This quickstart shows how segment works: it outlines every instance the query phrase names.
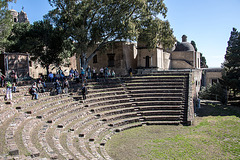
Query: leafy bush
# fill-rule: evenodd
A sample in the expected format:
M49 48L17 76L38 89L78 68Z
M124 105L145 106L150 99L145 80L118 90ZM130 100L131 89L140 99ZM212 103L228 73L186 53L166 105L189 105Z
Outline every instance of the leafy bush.
M224 104L228 101L226 101L226 95L227 97L226 91L223 86L219 83L215 83L212 85L208 85L207 87L203 87L199 93L199 97L202 99L212 100L216 100L219 101Z

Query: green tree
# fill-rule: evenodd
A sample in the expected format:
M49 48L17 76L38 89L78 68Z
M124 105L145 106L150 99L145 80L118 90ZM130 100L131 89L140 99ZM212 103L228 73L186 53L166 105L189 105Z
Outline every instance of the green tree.
M200 58L201 68L208 68L207 62L205 57L204 57L202 53L200 53Z
M4 51L4 49L6 42L7 38L9 35L11 31L12 27L12 17L9 10L8 11L8 6L9 2L16 2L16 0L1 0L0 3L0 9L1 7L0 14L0 51Z
M168 22L161 21L157 16L161 15L166 18L167 9L162 0L126 0L122 1L106 0L73 0L69 1L57 0L49 0L49 3L55 8L49 12L48 17L54 22L56 26L61 27L74 42L75 44L76 52L83 62L82 65L85 69L88 63L100 49L104 47L110 41L122 40L137 41L139 37L140 33L149 34L147 35L152 38L147 39L148 47L155 47L161 40L163 47L169 47L173 46L175 39L172 34L172 31ZM93 52L89 55L87 55L88 49L94 47Z
M55 27L52 26L48 20L44 20L42 21L34 22L29 32L28 31L27 42L28 47L25 48L31 53L32 59L32 60L37 61L44 67L46 67L47 71L47 75L49 71L49 65L51 64L60 65L66 59L72 55L72 41L69 40L71 39L66 39L64 35L65 34L63 30L59 28Z
M14 25L12 32L8 39L10 45L6 48L10 52L29 52L31 56L31 60L35 61L39 63L47 69L47 74L49 71L49 65L53 64L56 65L60 65L65 60L73 54L72 50L73 45L71 39L66 39L64 35L64 31L59 28L52 26L48 20L39 21L35 22L31 25L27 23L19 23Z
M32 26L28 23L15 23L12 28L11 33L7 39L6 51L9 52L29 52L26 50L27 42L27 34L29 31L31 27Z
M196 52L197 52L198 49L197 49L195 41L191 41L191 43L193 46Z
M222 102L224 104L228 103L227 102L226 95L226 91L224 86L219 83L214 83L213 85L209 85L205 87L203 87L199 93L199 97L202 99L215 100Z
M237 93L240 92L240 60L239 62L240 56L240 34L235 27L233 30L231 32L230 39L229 37L228 45L225 56L225 60L223 64L224 68L224 72L225 70L223 77L225 85L229 87L229 89L230 89L234 91L234 95L235 97Z

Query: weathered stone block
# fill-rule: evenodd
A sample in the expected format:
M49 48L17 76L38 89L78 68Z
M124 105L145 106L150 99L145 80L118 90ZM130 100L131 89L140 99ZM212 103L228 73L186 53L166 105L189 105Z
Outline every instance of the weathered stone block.
M86 135L82 134L79 134L79 137L84 137Z
M10 148L9 155L15 156L13 155L19 155L19 150L17 148L13 147L11 150Z

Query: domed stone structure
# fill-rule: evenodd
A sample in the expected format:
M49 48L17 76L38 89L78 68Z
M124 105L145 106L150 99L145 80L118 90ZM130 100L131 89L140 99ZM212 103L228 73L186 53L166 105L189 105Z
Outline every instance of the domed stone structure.
M16 10L12 9L10 10L12 17L13 15L13 22L18 22L18 12Z
M12 9L10 11L13 18L13 22L18 23L29 23L29 22L26 12L25 13L22 9L22 11L18 13L16 10Z
M171 57L171 65L172 69L197 69L201 68L200 65L200 53L195 51L195 50L192 44L188 42L187 41L187 36L185 35L182 36L182 41L181 43L177 43L175 50L172 52Z
M177 43L176 47L174 51L191 51L195 52L195 50L192 44L188 42L187 41L187 37L188 36L184 35L182 37L182 42L181 43Z

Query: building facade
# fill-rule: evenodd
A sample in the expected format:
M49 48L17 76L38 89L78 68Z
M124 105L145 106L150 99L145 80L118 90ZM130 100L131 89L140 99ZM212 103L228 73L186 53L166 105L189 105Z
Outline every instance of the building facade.
M135 72L140 73L156 70L156 71L167 70L192 69L200 69L200 53L195 51L193 46L187 41L187 37L184 35L182 38L182 42L177 44L176 45L173 50L168 51L164 50L160 43L156 48L152 49L147 48L144 43L140 43L120 42L110 42L111 44L106 50L98 51L94 58L90 61L88 65L97 69L97 70L103 67L107 67L115 71L119 75L127 75L130 68L132 68ZM80 69L81 63L80 65L81 60L77 60L78 69ZM88 57L92 52L91 48L88 53Z

